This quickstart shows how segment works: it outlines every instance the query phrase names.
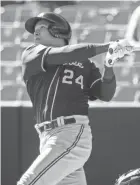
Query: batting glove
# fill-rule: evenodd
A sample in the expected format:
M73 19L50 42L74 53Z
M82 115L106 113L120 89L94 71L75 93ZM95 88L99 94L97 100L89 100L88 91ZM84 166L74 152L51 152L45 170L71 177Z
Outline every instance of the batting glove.
M127 39L120 39L122 40L117 40L115 43L117 42L118 43L117 47L113 46L109 47L109 51L111 55L112 54L115 52L123 52L125 56L127 53L129 55L132 51L133 53L134 48Z
M112 42L114 43L110 44L106 57L105 61L105 65L108 67L113 67L114 63L120 59L120 58L124 57L125 54L124 49L119 43L120 42Z

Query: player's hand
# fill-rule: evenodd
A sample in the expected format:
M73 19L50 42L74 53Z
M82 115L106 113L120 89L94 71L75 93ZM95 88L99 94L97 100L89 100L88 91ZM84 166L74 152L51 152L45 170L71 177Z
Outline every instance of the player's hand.
M130 42L131 41L129 41L126 39L120 39L122 40L118 40L114 43L117 43L117 47L113 46L115 45L109 47L109 51L111 55L112 54L115 52L120 52L121 51L122 53L122 49L125 56L127 53L129 55L132 51L133 53L134 48Z
M108 50L105 60L105 65L108 67L113 67L114 63L120 59L120 58L124 57L125 53L124 50L125 50L123 46L121 46L119 42L116 41L116 42L111 43Z

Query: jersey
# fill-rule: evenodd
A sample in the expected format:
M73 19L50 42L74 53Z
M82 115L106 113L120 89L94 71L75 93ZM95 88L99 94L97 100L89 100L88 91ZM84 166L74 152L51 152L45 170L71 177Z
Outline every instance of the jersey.
M23 53L22 57L23 65L23 78L26 85L27 91L29 95L32 102L35 115L36 123L40 123L45 121L49 121L55 119L60 116L79 115L88 115L88 101L90 98L89 91L90 87L97 79L102 78L98 68L95 65L95 64L88 59L84 62L74 61L68 61L61 65L57 65L57 57L56 59L56 64L51 65L51 64L48 65L42 60L44 52L49 51L49 48L41 45L32 45L26 49ZM92 99L96 99L96 97L92 97Z

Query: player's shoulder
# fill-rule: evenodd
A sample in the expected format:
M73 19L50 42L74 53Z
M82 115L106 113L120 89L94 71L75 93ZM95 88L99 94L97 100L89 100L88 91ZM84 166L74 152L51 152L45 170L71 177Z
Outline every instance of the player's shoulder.
M21 58L22 61L24 62L28 57L32 58L36 56L39 52L46 49L47 47L43 45L37 45L33 44L29 46L23 51Z
M28 55L32 52L32 50L36 47L35 44L33 44L24 49L24 51L22 53L21 59L24 63L24 61Z
M23 52L22 51L22 56L27 54L28 53L34 48L37 46L34 44L31 45L25 48Z

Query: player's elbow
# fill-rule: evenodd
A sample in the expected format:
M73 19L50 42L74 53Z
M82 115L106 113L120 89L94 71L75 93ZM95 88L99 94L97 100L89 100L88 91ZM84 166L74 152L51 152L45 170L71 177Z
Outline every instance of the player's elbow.
M102 81L102 79L97 80L95 84L94 82L94 84L90 89L90 93L91 97L95 97L100 100L103 101L107 102L111 101L114 96L116 89L116 81L115 76L112 80L111 78L111 81L106 80Z
M114 95L112 96L104 96L100 97L100 101L101 100L105 102L110 102L112 99Z
M111 101L114 96L116 89L116 81L113 81L113 82L109 84L105 83L102 83L101 87L100 96L100 100L107 102Z

